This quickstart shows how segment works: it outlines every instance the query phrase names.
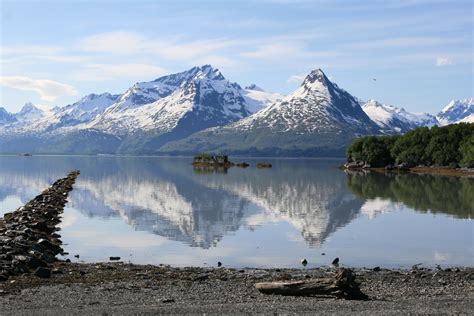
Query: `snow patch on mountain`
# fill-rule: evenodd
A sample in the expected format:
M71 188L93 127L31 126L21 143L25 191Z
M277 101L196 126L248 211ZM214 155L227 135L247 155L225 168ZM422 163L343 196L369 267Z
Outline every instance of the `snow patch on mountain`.
M262 89L254 84L246 87L243 92L246 101L248 105L248 108L251 113L254 113L266 107L271 104L276 102L282 99L283 95L276 93L267 92Z

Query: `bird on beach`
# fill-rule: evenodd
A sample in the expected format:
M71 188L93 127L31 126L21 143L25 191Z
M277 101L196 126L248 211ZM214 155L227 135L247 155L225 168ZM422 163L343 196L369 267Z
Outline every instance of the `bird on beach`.
M340 266L339 265L339 258L337 257L332 261L332 265L334 265L336 267Z
M308 262L305 258L301 260L301 264L304 266L306 266Z
M218 260L217 266L220 267L222 266L222 263L219 261Z

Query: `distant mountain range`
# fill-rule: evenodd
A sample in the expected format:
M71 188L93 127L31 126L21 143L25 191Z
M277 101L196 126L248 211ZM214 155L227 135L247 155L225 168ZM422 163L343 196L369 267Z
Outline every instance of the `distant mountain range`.
M224 152L237 155L312 156L338 156L343 154L347 145L357 136L403 133L419 126L443 125L461 122L474 122L474 99L451 101L436 117L427 113L417 114L389 105L381 104L374 100L362 102L329 80L322 70L318 69L308 74L299 88L287 96L267 92L253 84L244 88L238 84L228 81L218 69L207 65L200 67L194 67L186 71L161 77L153 81L136 83L122 94L91 94L70 105L50 109L27 103L19 113L10 113L0 106L0 153L17 153L22 152L39 153L84 154L191 154L203 151Z

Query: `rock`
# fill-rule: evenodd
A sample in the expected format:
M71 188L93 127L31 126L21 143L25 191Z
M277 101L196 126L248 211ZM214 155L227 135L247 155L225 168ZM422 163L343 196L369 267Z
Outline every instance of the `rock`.
M244 162L240 163L236 163L235 166L243 168L246 168L250 166L248 163Z
M357 162L351 162L347 163L343 166L347 169L359 169L360 166L359 165Z
M374 266L373 271L377 272L381 271L381 269L378 265L377 267L375 267Z
M203 281L208 279L209 278L209 274L205 273L203 273L198 275L192 280L195 281Z
M270 163L257 163L256 166L258 168L272 168L272 164Z
M217 266L220 267L222 266L222 263L219 261L218 260Z
M47 265L48 264L44 261L38 258L34 257L33 257L29 259L26 264L31 269L35 269L39 267L46 267Z
M306 259L302 259L301 262L302 265L305 266L309 263L308 262Z
M121 257L112 256L108 258L110 259L108 260L113 261L117 261L121 259Z
M51 269L44 267L38 267L34 273L35 276L42 278L50 278L51 276Z
M51 270L47 265L56 261L55 256L64 251L61 247L60 235L54 232L60 229L55 226L61 222L61 214L67 202L67 196L72 187L79 172L74 170L66 177L58 180L40 194L15 211L10 213L6 213L0 221L0 279L7 279L9 275L25 273L34 270L34 275L48 279L51 275Z
M164 299L160 302L165 303L173 303L176 301L173 299Z
M339 258L337 257L332 261L332 265L336 266L337 268L339 265Z

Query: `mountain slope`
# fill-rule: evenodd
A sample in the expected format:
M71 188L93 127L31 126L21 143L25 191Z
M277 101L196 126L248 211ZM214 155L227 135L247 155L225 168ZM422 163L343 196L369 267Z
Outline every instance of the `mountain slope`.
M458 100L453 100L446 105L437 115L438 121L443 125L445 125L462 122L470 123L474 123L474 98L468 98L470 99Z
M7 111L2 107L0 107L0 125L12 123L16 121L16 120L15 116Z
M341 154L349 142L359 135L375 134L380 133L379 128L363 111L355 98L331 82L319 68L311 72L297 90L281 100L235 123L222 127L209 129L195 134L181 141L168 144L161 149L165 152L176 153L189 153L199 151L222 151L234 153L282 155L330 155Z
M390 105L382 104L374 100L370 100L360 105L365 112L385 133L404 133L419 126L428 126L430 127L439 124L435 117L426 113L419 113L417 114L411 113L402 108L398 108Z

